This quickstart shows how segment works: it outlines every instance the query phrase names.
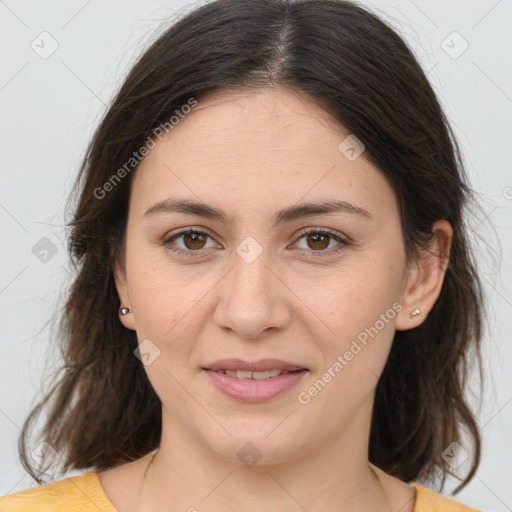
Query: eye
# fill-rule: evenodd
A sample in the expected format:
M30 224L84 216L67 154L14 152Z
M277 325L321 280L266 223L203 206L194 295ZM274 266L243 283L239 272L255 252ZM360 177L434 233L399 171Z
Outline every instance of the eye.
M178 254L188 256L200 256L204 254L204 250L216 246L215 244L209 247L206 245L208 240L213 238L209 234L197 228L190 227L171 234L163 239L161 243L170 250ZM305 239L307 246L305 250L310 254L317 256L329 255L339 251L350 243L345 240L335 231L325 228L305 228L299 232L299 241ZM334 240L339 243L333 250L328 250ZM175 241L180 240L182 245L176 244Z
M300 235L299 240L305 239L307 245L306 249L307 249L316 256L322 256L326 254L328 255L341 250L344 246L349 245L349 242L343 239L340 234L332 230L324 228L306 228L299 233ZM326 251L333 240L338 242L338 245L332 250Z
M209 247L205 245L208 238L212 238L205 232L191 227L171 234L162 240L162 245L168 246L169 249L176 253L191 256L198 256L202 254L202 250ZM175 240L182 239L182 246L178 245L176 248L174 245Z

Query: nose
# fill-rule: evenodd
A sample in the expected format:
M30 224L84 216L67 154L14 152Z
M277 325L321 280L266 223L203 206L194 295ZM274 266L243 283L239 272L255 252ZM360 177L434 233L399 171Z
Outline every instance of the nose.
M285 276L279 275L278 265L273 265L270 257L264 251L254 259L245 257L243 252L234 254L232 267L220 284L220 299L215 311L214 319L217 327L234 331L241 337L248 339L260 339L264 333L284 329L289 324L291 317L291 303L289 297L293 295L287 287Z

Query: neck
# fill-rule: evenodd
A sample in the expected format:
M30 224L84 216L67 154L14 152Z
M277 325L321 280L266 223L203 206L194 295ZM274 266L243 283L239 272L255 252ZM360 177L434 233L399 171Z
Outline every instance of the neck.
M363 427L369 424L367 417L361 422L355 421L343 432L330 439L325 439L322 444L289 459L277 462L263 458L255 464L250 466L221 457L171 416L163 415L161 447L149 460L141 488L139 507L146 511L164 511L185 510L192 512L206 508L211 510L257 512L264 510L296 511L301 509L310 512L391 511L390 496L383 483L381 471L369 464L367 449L369 431Z

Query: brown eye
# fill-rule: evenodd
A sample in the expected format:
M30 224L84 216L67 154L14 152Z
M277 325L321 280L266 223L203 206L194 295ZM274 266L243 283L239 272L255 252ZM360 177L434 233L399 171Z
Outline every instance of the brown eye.
M195 232L188 233L182 234L184 244L187 249L194 250L202 249L206 241L206 237L199 233Z
M210 235L197 229L189 228L170 235L163 239L161 243L170 250L180 255L195 256L200 256L205 254L205 250L216 245L207 247L208 239L213 240Z
M300 234L298 244L304 240L305 244L306 245L298 248L304 250L310 254L317 256L330 255L351 244L349 242L344 240L337 232L324 228L309 228L301 231Z
M318 233L316 234L308 235L306 239L307 239L308 245L312 250L321 250L327 248L329 245L330 239L330 235L327 235Z

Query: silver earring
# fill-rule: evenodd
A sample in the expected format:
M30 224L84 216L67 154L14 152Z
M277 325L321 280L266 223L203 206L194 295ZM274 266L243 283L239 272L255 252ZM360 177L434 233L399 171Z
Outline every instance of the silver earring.
M418 308L412 311L410 317L411 315L411 318L420 314L421 312L422 311Z
M131 309L123 307L119 310L120 315L123 316L127 314L132 312Z

